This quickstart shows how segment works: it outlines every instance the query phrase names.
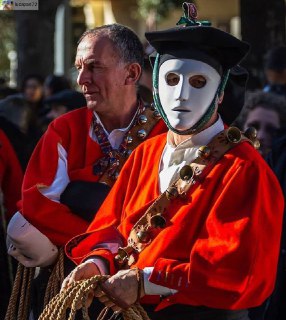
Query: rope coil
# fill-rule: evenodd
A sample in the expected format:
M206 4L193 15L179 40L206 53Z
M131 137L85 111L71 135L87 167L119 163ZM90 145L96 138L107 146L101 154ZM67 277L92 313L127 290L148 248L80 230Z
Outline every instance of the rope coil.
M5 317L5 320L26 320L29 318L30 306L31 294L31 290L32 280L34 279L35 273L36 268L28 268L19 263L18 265L13 287L8 306ZM45 290L44 306L48 304L51 299L59 292L64 278L64 253L63 248L60 248L58 260L54 266L47 285L46 292Z
M30 295L31 283L35 273L35 268L27 268L19 263L18 266L16 275L12 291L9 302L8 308L5 316L5 320L24 320L28 318L29 311Z
M76 313L78 308L82 308L82 314L84 320L90 320L88 315L86 303L87 297L90 291L95 290L100 290L99 283L103 282L107 280L109 276L97 275L89 279L77 281L71 284L71 286L64 291L61 292L54 297L45 308L43 312L40 316L38 320L66 320L67 310L70 309L68 320L74 320ZM124 320L150 320L146 312L139 303L136 303L128 309L122 311L122 313ZM105 307L101 312L97 319L98 320L103 320L106 316L109 308ZM109 319L114 319L115 312L114 315Z
M60 290L62 282L63 282L64 278L64 252L63 248L59 248L59 256L50 276L49 279L46 289L45 293L44 302L44 306L46 306L52 298L58 294Z

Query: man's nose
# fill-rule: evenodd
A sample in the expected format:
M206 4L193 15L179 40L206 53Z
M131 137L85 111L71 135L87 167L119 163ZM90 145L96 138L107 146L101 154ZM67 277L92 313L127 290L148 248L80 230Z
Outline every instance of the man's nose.
M90 83L90 79L89 74L83 67L80 71L79 69L78 78L77 76L77 81L78 85L82 86L83 85Z
M175 94L175 99L178 100L185 101L189 99L190 93L190 87L188 81L188 79L186 79L183 77L181 77L179 82L177 86L176 85Z

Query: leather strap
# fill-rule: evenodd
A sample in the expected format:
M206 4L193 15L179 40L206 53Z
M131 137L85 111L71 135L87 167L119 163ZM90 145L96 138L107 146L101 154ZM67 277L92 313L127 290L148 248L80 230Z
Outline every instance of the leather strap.
M112 187L116 180L118 176L121 169L131 153L136 147L146 139L156 124L161 118L158 112L150 107L146 107L143 113L138 117L137 124L132 127L126 137L127 147L124 155L119 154L115 150L114 157L116 157L117 161L107 168L99 180L99 182L104 183Z
M164 227L165 222L164 213L172 200L178 196L184 198L191 187L193 185L202 181L206 175L210 172L218 160L227 152L238 144L246 141L253 145L255 141L249 139L235 127L231 127L216 135L207 146L198 150L198 156L190 164L183 167L180 172L181 178L174 182L165 192L160 195L137 222L132 229L128 238L128 246L123 248L119 248L115 261L118 267L123 269L128 264L129 268L136 260L136 256L146 248L151 242L154 229L159 229Z

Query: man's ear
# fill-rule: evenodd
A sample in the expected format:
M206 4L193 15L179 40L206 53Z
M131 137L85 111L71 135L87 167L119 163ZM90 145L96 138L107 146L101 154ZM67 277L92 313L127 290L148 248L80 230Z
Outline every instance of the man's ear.
M224 91L223 91L220 96L218 102L218 104L221 104L223 100L224 96Z
M127 68L128 73L126 78L125 81L125 85L134 85L139 81L142 71L142 70L141 66L137 63L132 63L128 65Z

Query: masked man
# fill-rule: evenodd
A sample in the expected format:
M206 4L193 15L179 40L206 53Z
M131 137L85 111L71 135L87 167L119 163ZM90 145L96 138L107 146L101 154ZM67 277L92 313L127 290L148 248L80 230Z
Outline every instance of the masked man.
M76 262L81 263L65 280L63 288L67 287L75 280L83 279L98 274L111 274L102 287L102 292L97 294L100 301L118 311L133 304L140 298L151 319L248 319L248 308L260 304L271 292L273 288L280 239L283 198L276 178L253 146L257 144L254 131L249 130L244 136L237 128L226 128L218 109L222 100L229 69L238 64L247 54L249 46L229 34L196 21L196 10L193 5L184 3L185 16L180 20L185 26L145 34L148 40L157 52L153 75L154 95L156 106L169 128L169 132L149 140L140 146L131 156L122 171L119 179L86 233L72 240L67 247L67 252ZM138 272L141 277L138 282Z

